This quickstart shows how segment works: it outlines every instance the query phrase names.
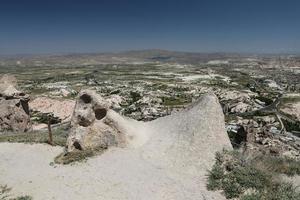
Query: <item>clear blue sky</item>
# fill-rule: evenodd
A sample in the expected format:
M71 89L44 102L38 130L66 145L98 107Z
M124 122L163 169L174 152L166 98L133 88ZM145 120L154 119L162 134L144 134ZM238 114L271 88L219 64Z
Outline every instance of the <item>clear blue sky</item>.
M209 52L232 52L285 53L300 52L300 0L97 0L4 0L0 0L0 54L39 53L99 52L131 50L136 49L148 49L155 48L184 51Z

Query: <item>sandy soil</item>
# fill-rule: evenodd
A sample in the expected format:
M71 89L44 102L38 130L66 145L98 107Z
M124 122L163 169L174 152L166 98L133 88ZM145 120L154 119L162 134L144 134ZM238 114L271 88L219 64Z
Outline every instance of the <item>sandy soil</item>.
M54 157L62 152L62 148L39 144L22 144L0 143L0 155L1 159L0 168L0 184L6 184L14 189L12 192L16 195L29 195L33 196L35 200L46 200L50 199L61 200L80 200L84 199L95 200L106 200L110 199L123 200L135 200L147 199L151 200L168 199L172 200L195 199L214 199L218 200L225 199L219 194L206 191L205 186L205 177L186 177L183 179L178 175L160 168L140 159L141 154L135 153L131 150L119 149L112 149L100 156L92 158L86 162L73 165L57 165L51 166Z

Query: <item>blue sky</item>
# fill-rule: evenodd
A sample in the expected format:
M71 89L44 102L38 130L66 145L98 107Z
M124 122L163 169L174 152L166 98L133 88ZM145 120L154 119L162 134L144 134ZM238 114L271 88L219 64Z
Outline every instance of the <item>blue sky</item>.
M32 54L84 52L100 52L158 48L171 50L203 52L230 52L253 53L300 53L300 0L294 0L97 0L83 0L79 1L73 0L0 0L0 54Z

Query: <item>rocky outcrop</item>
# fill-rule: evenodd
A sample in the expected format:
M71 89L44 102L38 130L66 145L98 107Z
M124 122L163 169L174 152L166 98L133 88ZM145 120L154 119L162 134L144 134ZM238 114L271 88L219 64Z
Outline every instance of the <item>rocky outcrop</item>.
M163 160L163 164L171 166L175 164L193 170L200 166L210 166L214 159L215 153L225 148L232 148L225 129L224 118L221 107L215 95L209 94L203 96L195 103L185 110L150 122L141 122L126 118L118 114L110 109L110 104L104 99L93 91L86 90L79 93L71 122L71 130L67 141L68 151L73 151L76 149L81 149L101 147L106 148L112 146L116 146L128 148L142 148L145 156L153 162L158 163Z
M28 101L29 101L29 96L19 91L15 88L17 84L16 77L8 75L4 75L0 80L0 111L1 109L0 116L0 132L8 131L19 132L25 132L31 129L31 125L30 121Z
M232 135L233 144L237 147L241 147L250 153L260 153L287 157L298 160L300 157L300 142L299 138L295 136L288 132L283 134L280 129L280 124L275 116L256 116L251 119L244 119L239 117L235 120L231 121L227 127L228 130Z
M89 172L91 177L97 176L97 180L111 180L109 181L92 181L100 184L98 188L108 187L113 188L100 193L100 198L107 199L172 199L176 200L187 199L224 199L218 194L207 191L206 186L207 173L214 163L215 153L224 149L232 149L231 144L225 130L224 117L221 107L216 96L211 94L203 95L200 99L185 110L148 122L137 121L121 116L111 109L109 103L93 91L86 90L79 93L71 123L71 129L67 143L69 152L100 146L108 149L95 158L89 160L87 166L97 169L95 173L89 169L75 171L71 173L84 173ZM120 183L120 188L113 186Z
M124 135L121 134L119 128L117 127L118 123L112 121L111 117L115 114L114 111L110 110L110 106L109 102L104 99L93 91L89 90L84 90L78 95L74 111L71 120L71 128L68 139L67 143L68 151L72 151L76 149L82 150L83 149L100 147L105 148L109 146L123 146L125 143Z

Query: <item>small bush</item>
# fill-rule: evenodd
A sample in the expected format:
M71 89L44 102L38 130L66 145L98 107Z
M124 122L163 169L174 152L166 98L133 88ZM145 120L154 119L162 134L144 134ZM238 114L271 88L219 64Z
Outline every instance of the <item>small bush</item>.
M81 150L76 150L72 152L63 153L54 158L54 162L58 164L72 164L70 163L85 161L88 157L92 157L98 154L103 152L106 148L98 147L99 148Z
M34 199L30 196L29 196L25 195L27 196L22 196L11 199L9 200L30 200Z
M10 196L8 194L11 190L12 189L6 186L8 185L0 185L0 200L5 200Z
M47 132L43 132L33 131L34 132L22 133L7 133L0 135L0 142L4 142L21 143L48 143L49 139L48 133ZM54 129L52 134L53 136L53 145L61 146L65 146L67 138L67 131L60 129Z
M14 198L9 198L10 195L8 194L10 193L12 189L10 188L6 185L0 185L0 200L30 200L34 199L32 197L27 195L25 196L21 196Z
M296 187L292 186L294 185L290 183L274 183L268 192L264 194L263 199L266 200L299 200L300 198L300 193L296 191Z
M216 162L212 169L209 173L207 186L208 190L223 190L225 197L229 199L234 198L239 198L242 200L296 200L300 199L300 192L297 192L295 187L291 183L279 182L277 176L279 173L292 174L298 174L300 166L298 161L285 158L277 158L266 155L254 158L252 157L246 157L236 151L230 152L225 151L222 153L216 153Z
M232 179L240 185L241 187L246 188L253 188L257 190L262 190L266 187L271 184L270 182L272 177L265 172L259 170L251 166L246 166L244 167L238 167L233 169L231 173L228 174L228 177Z
M224 191L225 197L231 199L229 198L234 198L239 197L239 196L243 190L243 188L236 182L235 178L230 176L226 176L222 181L222 188Z
M280 157L268 156L260 156L256 158L255 159L254 161L256 165L260 165L267 169L265 170L271 171L276 173L285 174L289 176L300 175L300 161L291 159L291 158Z
M221 166L216 164L217 165L214 165L212 169L209 173L207 188L210 190L214 190L221 189L221 182L224 175L224 171L222 167Z
M260 194L254 193L255 194L250 194L242 196L240 200L263 200Z

